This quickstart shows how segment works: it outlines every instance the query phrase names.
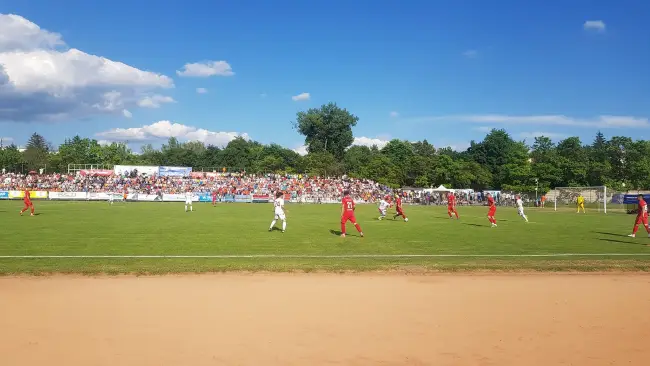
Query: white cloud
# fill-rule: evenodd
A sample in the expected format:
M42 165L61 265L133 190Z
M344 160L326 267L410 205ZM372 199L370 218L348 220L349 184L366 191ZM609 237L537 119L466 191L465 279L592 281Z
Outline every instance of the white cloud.
M534 125L576 126L584 127L605 128L646 128L650 127L650 121L648 118L629 116L619 116L603 115L592 118L583 119L571 117L563 115L523 115L521 116L509 115L486 114L488 115L458 115L440 116L422 117L410 119L413 122L463 122L487 124Z
M174 99L168 96L164 96L155 94L155 95L145 97L138 101L138 106L145 108L159 108L162 104L169 103L174 103L175 101Z
M308 151L307 152L307 147L306 145L302 145L292 150L294 151L302 156L307 155Z
M589 21L585 21L583 25L583 29L588 30L601 31L605 31L606 29L606 24L601 20L587 20Z
M86 53L77 49L67 47L60 34L47 31L21 16L10 14L0 14L0 121L33 121L62 120L87 117L96 114L123 114L123 110L130 107L136 107L139 100L151 94L155 90L174 87L172 79L164 75L148 71L144 71L117 61Z
M310 98L310 93L305 93L307 92L292 96L292 100L295 101L302 101L309 100Z
M491 132L493 128L491 127L486 126L483 126L473 129L479 132L487 133Z
M240 137L247 139L251 139L247 133L227 132L216 132L172 122L168 121L159 121L152 124L134 128L117 128L95 134L107 141L151 141L164 140L171 137L175 137L182 141L197 141L222 147L226 145L235 138Z
M530 139L534 139L534 138L543 136L546 137L553 139L562 139L568 137L567 135L562 133L546 132L523 132L518 134L521 138Z
M467 50L463 52L463 56L464 56L467 58L476 58L478 55L478 51L476 50Z
M360 146L366 146L371 147L375 145L380 149L387 145L389 141L377 138L371 138L360 136L362 137L355 137L354 140L353 145Z
M230 76L234 75L231 65L224 61L202 61L204 62L190 63L185 64L182 70L178 70L177 73L179 76L192 77L199 77L222 76Z
M110 145L114 142L113 141L103 140L99 140L97 141L99 145L104 146Z
M0 141L2 144L3 145L11 144L14 140L12 137L0 137Z
M122 112L123 114L126 118L130 118L132 117L132 113L128 110L124 109Z
M399 117L399 113L396 111L391 111L390 113L390 117L394 118Z
M198 94L203 94L208 93L208 90L205 88L197 88L196 91Z

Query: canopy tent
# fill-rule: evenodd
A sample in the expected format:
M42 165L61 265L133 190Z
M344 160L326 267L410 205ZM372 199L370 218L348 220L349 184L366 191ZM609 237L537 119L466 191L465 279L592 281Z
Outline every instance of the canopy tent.
M447 189L444 185L440 185L440 186L436 188L431 190L431 192L454 192L454 190L452 189Z

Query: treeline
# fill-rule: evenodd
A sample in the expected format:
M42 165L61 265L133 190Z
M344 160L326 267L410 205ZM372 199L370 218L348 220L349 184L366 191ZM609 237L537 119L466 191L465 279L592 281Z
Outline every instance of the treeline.
M505 130L493 130L480 142L473 141L466 151L458 152L448 148L436 148L425 140L413 143L394 139L381 149L377 147L353 146L352 128L358 120L355 116L331 103L319 108L298 113L293 127L304 136L309 153L304 156L276 144L267 145L238 138L221 148L194 141L183 143L172 137L159 150L146 144L137 155L121 142L101 146L96 140L74 136L55 149L39 134L32 135L24 151L20 152L14 144L0 149L0 166L8 171L26 171L45 168L47 172L67 172L68 164L147 165L191 166L196 170L213 170L245 171L249 173L303 173L322 176L338 176L346 174L352 177L371 179L394 187L424 187L444 185L456 188L473 188L479 190L488 188L532 192L537 187L540 191L559 186L606 185L617 190L650 188L650 141L635 141L627 137L614 137L608 140L599 132L591 144L584 145L578 137L571 137L554 144L549 137L538 136L530 146L523 141L515 141Z

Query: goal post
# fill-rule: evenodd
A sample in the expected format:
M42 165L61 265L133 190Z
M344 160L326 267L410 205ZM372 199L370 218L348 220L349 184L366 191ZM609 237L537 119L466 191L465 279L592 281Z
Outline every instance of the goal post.
M584 204L586 209L597 210L597 212L607 213L608 191L606 186L588 186L586 187L557 187L553 190L554 196L554 209L555 211L567 209L577 209L577 203L578 197L582 196L584 199Z

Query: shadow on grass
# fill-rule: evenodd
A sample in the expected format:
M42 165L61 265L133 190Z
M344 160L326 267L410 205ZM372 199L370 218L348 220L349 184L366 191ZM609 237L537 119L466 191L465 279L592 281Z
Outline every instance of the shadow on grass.
M329 231L331 235L339 236L343 233L342 232L338 230L334 230L330 229ZM356 237L354 236L359 236L355 229L354 233L352 233L348 231L346 234L346 236L351 236Z
M478 224L470 223L463 222L462 224L464 225L476 227L489 227L486 225L482 225Z
M275 231L283 231L278 227L274 226L270 231L272 232Z
M638 242L627 241L612 239L604 238L600 238L597 240L613 243L623 244L636 245L646 245L650 243L649 241L648 243Z
M600 234L605 235L619 237L627 237L627 235L623 234L614 233L606 232L595 232L596 234Z

